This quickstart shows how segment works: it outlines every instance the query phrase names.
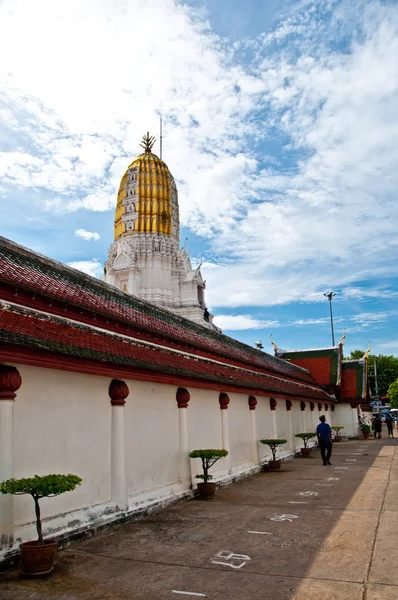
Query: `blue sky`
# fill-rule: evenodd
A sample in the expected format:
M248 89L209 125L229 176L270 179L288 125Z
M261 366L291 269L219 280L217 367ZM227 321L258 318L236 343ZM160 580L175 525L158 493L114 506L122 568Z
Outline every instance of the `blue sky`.
M182 224L181 243L187 238L194 263L203 259L202 271L207 283L207 302L224 332L251 344L260 339L268 351L270 333L282 349L321 347L330 344L329 306L322 293L335 290L334 308L336 340L347 327L346 349L366 348L370 339L373 352L398 355L397 179L398 173L398 6L396 1L346 0L190 0L182 3L171 0L73 0L63 4L47 0L4 0L0 7L0 71L0 234L99 277L113 236L113 210L120 178L129 162L138 154L140 137L148 130L157 136L159 112L164 116L164 157L178 184Z

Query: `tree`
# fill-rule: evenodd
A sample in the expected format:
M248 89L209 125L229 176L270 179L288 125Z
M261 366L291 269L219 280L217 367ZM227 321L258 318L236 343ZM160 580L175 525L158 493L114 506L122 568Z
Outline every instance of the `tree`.
M397 379L392 383L390 385L387 394L390 401L390 407L393 408L398 408L398 379Z
M375 394L376 388L375 381L374 364L376 359L378 390L379 396L388 395L388 391L390 384L394 382L398 377L398 357L380 354L376 356L371 354L368 357L368 381L373 394ZM359 350L353 350L347 358L349 360L357 360L363 358L365 351Z

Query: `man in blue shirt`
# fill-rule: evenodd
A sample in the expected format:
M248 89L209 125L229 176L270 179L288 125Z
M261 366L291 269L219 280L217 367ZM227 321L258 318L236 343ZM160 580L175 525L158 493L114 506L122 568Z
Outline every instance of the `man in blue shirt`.
M323 465L331 465L330 459L332 452L332 433L330 425L325 422L325 417L323 414L320 418L321 423L317 426L317 430L316 430L318 442L320 447Z

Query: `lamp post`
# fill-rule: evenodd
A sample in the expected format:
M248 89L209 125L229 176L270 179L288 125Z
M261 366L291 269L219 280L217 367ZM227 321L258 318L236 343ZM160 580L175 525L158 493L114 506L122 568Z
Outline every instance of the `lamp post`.
M332 305L332 300L336 293L332 292L328 292L330 293L324 293L324 296L329 299L330 311L331 328L332 336L332 343L333 347L335 345L334 332L333 320Z

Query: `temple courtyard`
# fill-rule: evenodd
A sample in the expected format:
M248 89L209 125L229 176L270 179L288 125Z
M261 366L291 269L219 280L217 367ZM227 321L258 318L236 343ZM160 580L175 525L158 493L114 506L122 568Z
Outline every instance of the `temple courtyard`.
M396 439L345 441L334 445L331 467L322 466L318 451L309 459L298 458L283 465L279 473L265 472L218 490L214 501L193 500L172 506L145 519L111 528L59 552L54 572L50 578L31 580L22 578L17 568L0 575L0 599L5 600L101 600L168 600L203 598L211 600L394 600L398 597L398 456Z

